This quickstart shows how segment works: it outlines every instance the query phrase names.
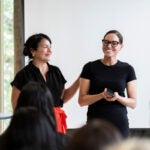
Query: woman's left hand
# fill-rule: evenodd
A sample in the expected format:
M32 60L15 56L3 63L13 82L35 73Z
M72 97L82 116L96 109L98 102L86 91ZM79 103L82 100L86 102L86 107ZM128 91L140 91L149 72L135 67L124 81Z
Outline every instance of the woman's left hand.
M116 101L117 100L119 96L118 92L114 92L114 96L111 96L107 94L107 89L105 89L104 92L104 99L106 99L108 101Z

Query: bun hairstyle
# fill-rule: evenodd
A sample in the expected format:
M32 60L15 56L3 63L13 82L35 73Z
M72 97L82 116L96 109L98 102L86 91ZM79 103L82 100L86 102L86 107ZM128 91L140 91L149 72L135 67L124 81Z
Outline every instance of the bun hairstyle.
M52 44L51 39L46 35L42 33L38 33L38 34L31 35L26 41L24 45L24 47L23 52L24 56L28 56L31 60L33 57L31 51L34 50L36 51L38 47L38 46L42 39L47 39L50 43L51 44Z

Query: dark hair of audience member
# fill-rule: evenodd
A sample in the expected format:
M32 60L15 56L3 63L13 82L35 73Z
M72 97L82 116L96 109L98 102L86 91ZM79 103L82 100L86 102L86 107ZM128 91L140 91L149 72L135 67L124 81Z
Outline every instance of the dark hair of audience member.
M27 107L23 108L23 107L15 111L13 116L8 127L5 131L0 137L0 149L3 150L56 150L55 135L55 133L51 126L51 125L48 118L42 112L38 110L34 107Z
M64 150L66 145L70 139L70 138L67 134L65 135L60 133L56 131L56 122L53 108L54 110L53 98L51 93L47 87L47 86L41 83L35 82L30 82L26 84L21 91L20 96L19 94L17 105L15 111L22 107L31 107L31 106L35 107L49 118L50 123L53 129L56 133L56 137L57 149L60 150Z
M90 121L87 124L82 127L78 129L77 130L73 135L69 143L68 142L67 150L101 150L106 146L120 142L122 139L121 133L118 131L116 127L115 127L110 123L106 121L102 120L94 120L94 119Z
M36 82L29 82L29 83L25 85L21 91L20 96L19 94L17 105L15 111L19 108L22 107L34 106L35 107L39 110L43 112L46 116L47 115L50 120L50 122L54 130L55 129L56 131L56 122L54 114L54 112L53 107L54 109L53 99L52 95L47 87L43 84Z

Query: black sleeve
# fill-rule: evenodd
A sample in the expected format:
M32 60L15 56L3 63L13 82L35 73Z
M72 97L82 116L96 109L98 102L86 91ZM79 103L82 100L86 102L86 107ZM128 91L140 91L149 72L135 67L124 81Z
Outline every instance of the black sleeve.
M10 86L14 86L20 90L22 89L22 88L25 84L25 79L23 70L21 71L19 71L16 75L14 79L10 84L12 85Z
M91 77L91 62L88 62L88 63L84 65L80 76L82 78L90 79Z
M127 82L129 82L133 80L136 80L137 79L136 76L134 68L130 65L129 64L128 71Z
M61 78L62 83L65 84L67 82L63 75L61 71L58 67L55 66L58 73L59 78Z

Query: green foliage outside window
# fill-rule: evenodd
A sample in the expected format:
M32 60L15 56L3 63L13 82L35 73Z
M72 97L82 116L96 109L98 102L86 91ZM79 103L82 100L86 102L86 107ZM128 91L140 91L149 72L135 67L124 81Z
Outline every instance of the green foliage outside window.
M4 0L3 3L3 9L4 13L3 20L3 36L4 40L3 47L4 45L3 51L4 57L3 55L4 64L3 68L4 80L3 90L4 92L4 111L7 112L12 112L11 103L11 87L10 83L14 77L14 38L13 21L13 6L14 8L13 0ZM5 129L7 125L9 121L10 120L5 120L7 121L4 121L4 127Z

